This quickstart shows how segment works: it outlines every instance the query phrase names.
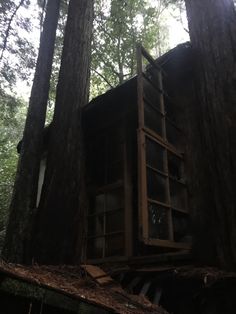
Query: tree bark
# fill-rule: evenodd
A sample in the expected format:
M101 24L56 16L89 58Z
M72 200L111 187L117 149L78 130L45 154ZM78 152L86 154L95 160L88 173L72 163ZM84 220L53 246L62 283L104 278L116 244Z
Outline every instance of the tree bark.
M55 39L59 13L60 0L50 0L47 5L45 20L40 42L40 46L32 89L23 137L23 142L14 187L12 200L10 206L10 213L3 252L3 257L9 261L17 263L29 262L28 258L29 254L29 245L31 234L31 227L35 213L39 167L41 155L42 141L42 132L44 127L49 89Z
M34 257L37 262L42 263L58 264L63 263L79 263L84 239L85 214L86 210L86 202L84 182L84 167L83 144L81 121L81 114L82 108L88 101L92 27L93 17L93 0L71 0L69 4L67 24L66 26L59 81L57 89L56 102L49 147L47 165L45 176L45 181L39 206L39 211L37 219L36 236L33 243L34 249Z
M185 0L192 46L195 52L196 64L195 70L196 96L197 101L191 119L196 128L192 134L192 140L193 164L194 196L197 221L196 228L196 240L194 249L199 259L209 263L216 263L227 269L235 269L236 265L236 195L235 190L236 158L236 17L234 5L232 0Z

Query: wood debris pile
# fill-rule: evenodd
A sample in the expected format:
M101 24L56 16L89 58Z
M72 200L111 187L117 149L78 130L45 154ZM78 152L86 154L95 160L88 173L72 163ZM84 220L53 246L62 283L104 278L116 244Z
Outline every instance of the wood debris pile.
M100 269L98 276L93 276L94 269L87 271L88 266L41 266L35 265L31 266L27 266L8 264L2 261L0 263L0 276L14 278L29 283L37 285L44 288L56 291L60 293L103 308L116 313L145 313L168 314L165 310L152 304L145 297L131 295L125 292L122 288ZM103 284L99 283L103 277ZM99 270L98 266L94 273Z

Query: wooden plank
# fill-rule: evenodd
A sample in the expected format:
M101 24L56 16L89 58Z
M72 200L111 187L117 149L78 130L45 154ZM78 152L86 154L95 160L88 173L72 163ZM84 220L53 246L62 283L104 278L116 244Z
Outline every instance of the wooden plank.
M173 121L166 115L168 114L164 115L166 116L166 121L174 127L172 128L175 128L178 132L182 134L183 137L183 130Z
M151 285L151 281L146 281L148 282L145 282L139 294L140 295L144 295L144 297L147 293Z
M138 145L139 151L138 158L139 156L138 163L139 168L138 170L139 180L138 184L139 192L139 227L141 231L141 240L144 238L148 238L149 231L148 220L148 213L147 192L147 183L146 166L146 162L145 141L145 135L143 131L142 130L138 130Z
M176 242L168 240L162 240L158 239L150 238L148 239L143 239L144 243L147 245L155 246L166 247L180 249L191 249L191 245L190 243L186 243Z
M137 45L136 53L137 59L137 86L138 104L138 119L139 127L144 127L144 111L143 92L143 77L142 72L143 74L142 67L142 47L139 43L139 45Z
M166 141L160 136L156 133L150 129L146 127L144 127L143 130L144 131L146 136L147 136L154 141L155 141L160 145L167 149L169 151L178 157L182 160L183 160L183 154L177 151L175 147L174 146L170 144Z
M153 304L159 305L162 293L162 289L157 287L155 290L155 296L154 294Z
M187 251L186 249L176 252L163 253L154 255L134 256L130 258L124 257L126 256L118 257L112 257L101 259L103 258L91 260L86 261L91 264L97 264L95 265L102 264L107 263L107 264L111 263L111 264L119 262L120 265L124 264L126 265L135 264L139 264L144 265L142 264L163 263L167 263L180 261L187 260L191 260L192 258L188 247Z
M81 267L85 270L88 275L92 277L95 281L101 285L106 285L114 283L113 279L99 267L94 265L81 265Z
M124 144L124 205L125 213L124 211L125 219L125 256L129 257L133 255L133 221L132 216L133 212L132 199L133 201L132 188L132 157L131 146L132 140L129 129L129 122L127 118L126 125L126 140Z
M131 258L124 256L110 256L112 257L98 258L88 259L85 261L89 264L94 265L94 264L99 265L97 264L112 263L117 262L122 263L126 262Z
M124 230L118 230L120 231L115 231L107 233L104 231L103 234L91 236L88 236L88 239L90 239L103 238L107 236L111 236L115 235L124 234Z
M162 90L157 86L156 86L150 78L144 73L142 73L142 74L145 79L152 87L157 95L160 96L158 95L163 94L163 90Z
M176 267L172 265L167 265L169 266L149 266L138 268L134 271L139 272L149 273L152 272L161 272L172 271L176 269Z
M155 111L157 111L155 112L162 116L164 116L164 114L154 105L148 100L144 97L146 96L144 96L143 100L146 105L150 107Z
M189 214L188 206L186 209L174 207L175 206L171 206L172 211L180 212L181 213L185 214Z
M133 290L138 284L142 279L143 278L136 276L138 277L134 277L132 281L128 284L127 289L128 287L128 290L133 292Z
M168 177L168 174L153 167L148 164L146 164L146 167L158 174L163 177Z
M150 198L148 198L148 202L153 203L157 205L159 205L168 209L171 209L171 205L166 203L161 202Z
M143 71L142 66L143 68L142 61L143 53L147 53L146 52L140 43L137 47L137 69L138 79L137 83L138 103L138 120L139 124L138 133L138 192L139 202L138 206L139 210L139 228L140 234L139 232L140 239L148 237L148 209L147 198L146 165L145 142L145 138L143 133L141 130L144 126L144 106L143 83Z
M163 70L161 68L155 61L152 57L146 50L143 46L139 46L141 47L141 52L145 59L153 66L159 71Z
M172 212L170 209L168 212L168 223L169 239L172 241L170 242L174 241L174 234L173 221ZM168 157L168 153L167 146L164 152L164 170L168 175L169 177L169 170ZM165 115L163 119L162 119L163 135L164 141L167 142L167 138L166 117ZM170 188L170 184L169 180L170 179L166 180L167 202L169 204L171 204ZM163 90L162 73L160 72L158 72L158 86L160 90ZM163 94L164 93L160 94L160 104L161 110L163 113L164 115L165 111L165 107Z
M174 177L170 175L169 176L170 180L171 180L180 185L184 188L186 188L187 185L185 181L180 181L183 179L179 180Z

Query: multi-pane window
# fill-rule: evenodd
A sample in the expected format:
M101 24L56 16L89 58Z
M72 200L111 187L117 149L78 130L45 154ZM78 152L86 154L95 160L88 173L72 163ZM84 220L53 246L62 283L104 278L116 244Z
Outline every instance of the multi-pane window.
M176 122L176 116L173 109L173 104L165 93L162 84L162 71L141 46L138 51L138 92L139 126L138 138L139 150L139 207L141 220L140 225L142 239L146 244L180 248L190 247L187 242L188 234L188 215L187 190L184 169L184 162L183 155L180 151L183 140L183 135ZM142 59L145 58L151 64L144 73L142 68ZM165 97L168 101L164 101Z
M88 216L88 257L93 258L101 258L109 256L119 255L123 255L124 245L124 219L123 188L115 188L110 190L102 191L93 198L94 204L92 204L90 212Z
M169 147L154 137L142 131L141 140L144 148L145 164L142 169L146 174L146 194L144 194L148 219L148 238L172 241L177 242L185 242L188 231L188 218L187 195L187 191L184 172L183 157L172 149L169 151Z
M123 147L123 137L120 133L120 129L112 129L101 133L94 137L90 144L91 161L89 166L91 171L90 176L94 185L93 190L90 196L90 206L88 215L87 242L87 257L91 259L96 259L113 256L122 256L124 253L124 198L123 171L123 160L124 156Z

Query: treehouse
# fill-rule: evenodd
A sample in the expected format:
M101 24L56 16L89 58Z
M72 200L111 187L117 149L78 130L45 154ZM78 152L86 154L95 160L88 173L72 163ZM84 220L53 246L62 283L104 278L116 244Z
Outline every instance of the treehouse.
M83 264L79 266L33 266L10 265L3 262L0 266L0 298L4 308L10 309L12 313L19 308L30 313L77 313L81 311L100 313L164 313L160 305L171 313L225 313L226 307L229 313L235 313L235 303L234 296L236 291L235 274L222 272L211 267L196 267L196 245L203 245L194 241L194 256L189 254L192 246L192 234L202 233L198 223L198 209L196 205L195 180L194 173L202 168L201 162L194 172L192 160L199 148L195 140L199 127L194 120L195 114L198 110L196 99L196 91L193 78L193 54L189 44L182 44L155 60L140 46L137 51L138 75L123 84L92 100L83 110L82 118L86 149L86 182L89 199L86 223L87 227ZM38 188L38 202L39 202L46 164L44 155L42 159ZM56 249L60 246L62 237L58 236L57 242L52 241ZM45 145L50 131L49 126L44 133ZM76 246L70 254L75 254Z
M186 109L192 97L191 50L188 44L183 44L170 51L155 61L140 45L137 52L138 75L119 86L94 99L83 110L83 124L85 136L87 168L87 184L89 196L89 209L87 215L87 242L85 258L89 262L94 262L124 259L139 256L148 256L162 253L191 250L191 232L189 215L188 174L188 139L185 132L186 118Z

